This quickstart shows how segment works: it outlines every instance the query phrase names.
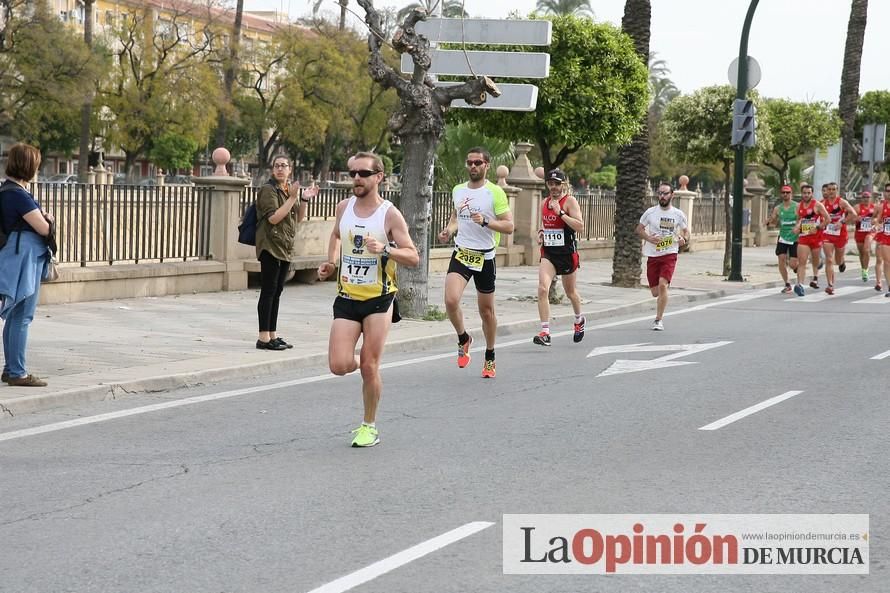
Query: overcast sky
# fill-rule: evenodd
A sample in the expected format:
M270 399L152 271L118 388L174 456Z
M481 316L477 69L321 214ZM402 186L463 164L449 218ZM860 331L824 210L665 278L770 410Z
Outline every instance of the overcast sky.
M850 8L850 0L761 0L755 15L749 45L749 54L759 61L763 74L758 89L764 96L789 98L801 101L826 101L837 105L843 59L846 30ZM704 86L728 83L727 72L729 64L737 55L742 24L749 4L749 0L652 0L652 28L651 49L667 62L673 82L685 93ZM870 90L890 90L890 73L886 67L890 56L890 35L886 32L890 21L890 0L873 0L869 3L868 22L862 60L860 93ZM526 14L534 9L536 0L466 0L466 11L473 17L504 18L512 9ZM245 0L246 10L280 10L296 17L310 14L312 3L308 0ZM596 20L620 24L625 0L591 0ZM322 0L323 11L339 16L337 0ZM411 3L377 0L375 5L401 7ZM362 11L353 0L349 7L358 12ZM350 17L353 27L361 23L356 17Z

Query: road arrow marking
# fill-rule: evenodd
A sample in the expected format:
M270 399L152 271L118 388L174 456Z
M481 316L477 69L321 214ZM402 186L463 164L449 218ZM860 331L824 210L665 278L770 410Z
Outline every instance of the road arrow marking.
M601 347L594 348L587 356L588 358L605 354L643 352L673 351L673 354L669 354L650 360L635 360L619 359L598 375L598 377L686 365L697 363L692 361L677 361L677 359L708 350L731 344L731 340L700 344L676 344L660 345L649 343L641 343Z
M870 358L873 360L881 360L890 357L890 350L889 350L874 356Z

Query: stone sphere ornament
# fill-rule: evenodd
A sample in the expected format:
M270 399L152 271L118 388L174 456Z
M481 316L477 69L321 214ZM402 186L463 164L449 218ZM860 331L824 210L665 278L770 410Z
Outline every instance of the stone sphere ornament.
M218 147L213 152L211 156L212 160L216 166L213 175L218 176L227 176L229 175L226 169L226 164L231 160L231 154L225 147Z

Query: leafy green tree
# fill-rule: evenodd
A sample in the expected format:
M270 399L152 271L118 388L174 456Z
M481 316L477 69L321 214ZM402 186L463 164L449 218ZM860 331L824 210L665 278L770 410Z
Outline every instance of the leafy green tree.
M839 138L841 123L829 104L824 102L805 103L792 101L785 99L766 99L765 106L772 134L772 151L762 151L764 165L776 172L781 180L789 181L789 163L794 159L806 153L825 148Z
M441 0L421 0L418 2L414 2L398 10L396 14L396 19L399 23L406 18L413 10L417 9L425 12L429 15L433 15L438 9ZM465 11L463 3L459 0L444 0L442 7L442 16L448 18L469 18L469 14Z
M456 117L476 122L487 135L533 140L540 149L545 171L560 166L569 155L586 146L622 145L628 143L639 129L648 103L646 64L636 55L632 40L611 24L600 24L573 16L553 17L553 38L549 49L551 65L548 79L520 81L539 86L537 109L533 112L480 111L462 110Z
M603 168L593 174L589 179L589 184L592 186L602 187L603 188L614 189L616 185L617 172L617 167L614 165L605 165Z
M169 132L162 135L154 141L149 156L154 163L168 173L174 172L180 169L191 168L195 154L200 145L195 139Z
M493 171L500 165L511 165L514 159L512 144L509 140L484 135L474 124L467 122L460 122L456 124L449 124L446 128L444 137L438 148L435 164L434 183L438 191L450 191L454 186L467 180L466 156L470 148L481 145L486 147L492 155L491 166Z
M590 0L538 0L536 6L536 10L543 14L558 16L573 16L589 18L593 19L594 13L591 5Z
M125 165L128 176L133 177L135 160L150 152L156 139L166 134L175 134L204 145L216 122L218 109L224 100L218 74L209 61L216 41L215 24L212 20L199 21L195 18L198 5L173 3L161 23L151 11L135 12L119 17L115 27L108 34L107 45L113 48L114 65L110 80L101 86L99 98L103 104L105 135L108 144L120 146L125 155ZM202 30L192 30L195 22L203 22Z
M47 0L40 0L35 3L9 2L9 19L5 24L3 45L0 49L0 133L38 145L42 151L55 150L71 154L77 145L79 135L77 122L82 104L81 98L87 96L91 86L101 70L101 61L74 32L67 28L50 9Z
M723 167L725 192L725 212L726 228L731 229L730 193L732 168L734 153L730 145L733 126L733 102L735 98L735 90L731 85L704 87L690 95L682 95L670 102L665 111L661 124L661 130L668 149L677 160L692 163L721 163ZM752 160L758 160L772 149L768 112L764 108L757 92L752 90L749 94L758 110L758 130L757 145L748 154ZM731 234L726 232L724 259L724 274L729 274L731 250Z

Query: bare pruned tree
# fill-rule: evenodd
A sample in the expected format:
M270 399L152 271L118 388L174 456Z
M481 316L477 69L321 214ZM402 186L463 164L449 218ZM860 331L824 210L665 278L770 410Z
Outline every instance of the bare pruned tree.
M428 17L427 11L414 9L392 36L391 45L399 55L408 53L415 67L410 77L404 77L386 62L381 52L386 39L382 29L382 19L371 0L357 0L365 12L365 22L369 29L368 41L370 54L368 60L370 77L384 88L394 88L399 98L399 108L389 117L388 126L392 133L402 144L404 151L400 208L408 224L411 235L420 252L421 262L418 267L400 270L399 304L401 312L410 317L421 317L426 313L428 302L429 233L432 192L432 167L436 149L445 129L444 115L454 99L462 99L473 105L482 105L489 95L500 96L500 91L493 81L485 76L473 76L460 85L438 86L428 74L432 62L429 41L415 30L416 24Z

